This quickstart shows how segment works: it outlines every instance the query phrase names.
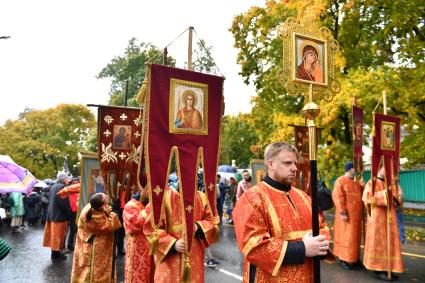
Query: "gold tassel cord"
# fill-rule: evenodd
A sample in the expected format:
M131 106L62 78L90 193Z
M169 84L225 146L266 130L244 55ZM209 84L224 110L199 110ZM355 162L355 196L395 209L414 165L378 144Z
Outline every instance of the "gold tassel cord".
M182 277L182 282L188 283L186 282L191 282L191 277L190 279L191 268L189 256L185 255L184 256L184 265Z
M141 87L139 91L137 96L137 100L139 103L140 104L144 104L147 91L148 87L148 82L147 75L145 75L145 77Z

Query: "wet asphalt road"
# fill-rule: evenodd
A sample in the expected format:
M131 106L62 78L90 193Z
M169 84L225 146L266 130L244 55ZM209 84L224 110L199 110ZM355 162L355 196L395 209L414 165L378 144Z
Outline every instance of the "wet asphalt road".
M0 282L32 282L30 283L47 282L57 283L69 282L72 263L72 254L68 255L68 260L53 264L50 260L50 250L42 247L43 230L42 226L29 227L24 233L16 234L11 233L10 228L4 226L0 228L0 236L7 240L14 248L13 250L4 260L0 261ZM232 225L222 224L220 231L220 242L212 246L211 249L215 257L220 261L220 265L215 268L211 268L205 267L205 282L213 283L214 282L225 283L242 282L241 278L243 266L243 258L236 245L235 236ZM402 246L403 252L420 255L419 257L406 255L403 256L406 268L406 273L402 275L397 282L425 282L425 243L409 243ZM362 269L350 271L343 270L336 264L331 264L321 263L321 271L322 282L338 283L377 282L384 282L374 278L372 273ZM117 262L117 276L118 282L123 282L123 273L124 257L118 257Z

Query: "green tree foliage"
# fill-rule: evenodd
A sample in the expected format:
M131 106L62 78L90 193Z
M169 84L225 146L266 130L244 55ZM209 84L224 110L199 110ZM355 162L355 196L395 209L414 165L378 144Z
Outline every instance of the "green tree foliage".
M236 117L228 115L223 117L222 130L222 134L220 144L220 164L230 164L233 159L236 161L236 165L240 168L248 168L250 159L257 157L250 151L250 147L258 143L258 137L250 119L250 114L240 114Z
M197 47L194 51L194 53L193 70L200 72L217 74L216 73L216 65L214 60L212 57L212 46L206 46L205 40L201 40L197 42Z
M280 1L266 1L265 7L253 7L246 12L235 17L231 29L239 52L237 60L242 69L241 74L247 83L253 83L257 90L257 95L253 100L253 122L262 146L277 139L285 138L289 141L294 129L287 126L296 120L295 116L302 116L301 110L304 103L303 99L290 97L276 80L276 72L282 67L282 41L277 37L276 28L290 16L305 15L306 6L312 7L313 14L320 16L321 24L330 28L334 36L340 43L340 52L337 56L338 78L342 86L342 90L331 103L318 102L321 112L317 122L318 126L323 128L319 159L319 169L332 177L342 173L343 163L352 158L351 107L355 95L359 106L365 108L366 133L370 133L372 118L371 114L385 89L388 99L388 114L400 116L404 127L408 134L402 142L402 157L408 157L410 166L416 163L425 163L425 131L424 127L425 105L424 65L425 53L425 6L415 1L332 0L322 1L284 0ZM377 112L382 112L382 107L378 107Z
M55 177L57 172L63 169L65 158L69 161L71 171L78 166L78 151L87 151L87 145L85 139L90 129L96 126L94 115L87 107L81 105L65 104L61 104L56 107L41 111L39 110L29 110L21 114L19 119L14 121L8 120L0 129L0 153L9 155L19 164L27 169L40 179ZM75 175L79 175L79 172L70 172Z
M108 78L112 80L111 83L109 105L124 105L125 87L127 80L128 82L128 106L140 106L137 100L137 94L144 79L146 70L145 63L150 62L154 63L162 58L162 54L158 48L149 43L139 43L137 39L131 38L125 50L124 54L116 57L109 63L101 71L96 77L100 79ZM168 65L173 66L175 65L175 60L168 55L167 60Z

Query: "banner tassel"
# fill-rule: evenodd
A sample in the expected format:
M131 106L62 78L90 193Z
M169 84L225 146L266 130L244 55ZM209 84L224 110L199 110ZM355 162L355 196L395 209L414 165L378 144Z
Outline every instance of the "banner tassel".
M191 268L190 261L189 257L185 255L184 258L184 265L182 277L182 282L187 283L187 282L191 282L190 278Z
M137 100L140 104L144 104L145 99L148 87L148 79L146 74L145 77L142 83L142 85L139 91L137 96Z

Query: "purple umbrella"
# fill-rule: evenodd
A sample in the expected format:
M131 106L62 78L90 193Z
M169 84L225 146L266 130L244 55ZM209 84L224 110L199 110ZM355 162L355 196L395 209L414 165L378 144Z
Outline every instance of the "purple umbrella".
M31 192L34 185L38 182L36 178L26 169L18 165L8 156L4 155L0 155L0 193L19 192L27 194Z

